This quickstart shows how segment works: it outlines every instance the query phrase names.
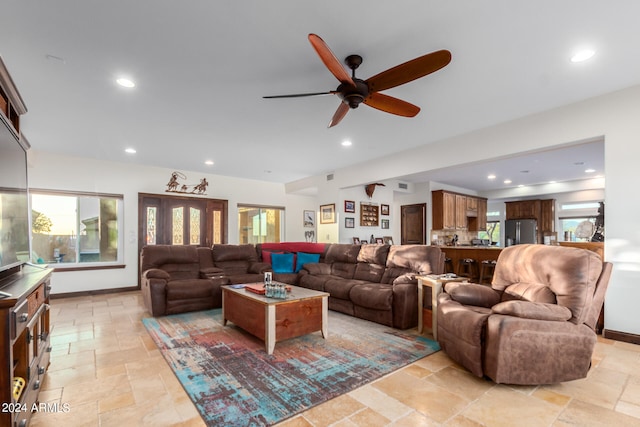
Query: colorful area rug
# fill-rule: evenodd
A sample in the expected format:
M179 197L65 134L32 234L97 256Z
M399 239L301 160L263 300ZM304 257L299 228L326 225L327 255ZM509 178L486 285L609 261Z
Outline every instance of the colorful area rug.
M324 340L319 332L277 343L272 355L266 354L263 342L229 323L227 327L222 326L221 309L144 319L143 323L194 403L208 426L257 426L272 425L323 402L341 395L439 350L438 343L418 335L415 331L401 331L334 312L329 313L329 338Z

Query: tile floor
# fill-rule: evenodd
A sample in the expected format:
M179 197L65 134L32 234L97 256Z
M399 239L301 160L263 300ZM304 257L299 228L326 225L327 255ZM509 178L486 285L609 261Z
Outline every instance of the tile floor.
M640 426L640 346L600 338L593 359L593 367L587 379L551 386L529 387L499 385L474 377L451 361L443 352L436 353L368 385L309 410L282 423L280 427L334 426L553 426ZM30 427L84 426L205 426L197 411L157 349L140 321L146 314L139 291L52 300L51 309L53 351L50 368L40 395L40 401L58 405L61 410L34 414Z

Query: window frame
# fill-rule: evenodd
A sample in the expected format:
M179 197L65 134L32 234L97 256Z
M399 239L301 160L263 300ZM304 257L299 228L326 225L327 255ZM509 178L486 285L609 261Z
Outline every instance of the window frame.
M240 209L258 209L261 213L263 209L264 210L275 210L279 211L280 219L280 234L277 242L281 242L285 241L286 208L282 206L260 205L250 204L243 204L237 203L237 210L238 226L237 231L238 241L241 242L242 240L242 234L240 218ZM265 239L257 243L274 243Z
M33 244L33 229L32 225L33 195L72 197L76 198L76 225L79 229L81 223L79 206L78 202L80 198L113 199L117 201L116 213L117 217L117 253L116 260L112 261L99 261L81 262L78 260L74 262L52 263L47 265L57 271L75 271L90 270L113 269L125 268L124 258L125 260L124 247L125 249L124 235L124 219L125 215L124 200L124 194L104 193L66 190L56 190L37 188L29 188L29 210L30 220L29 235L31 244ZM79 253L80 241L78 237L75 244L76 253Z

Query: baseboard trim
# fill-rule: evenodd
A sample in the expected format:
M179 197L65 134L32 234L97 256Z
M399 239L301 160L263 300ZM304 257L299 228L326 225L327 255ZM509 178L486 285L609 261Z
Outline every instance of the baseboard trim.
M140 290L140 288L136 286L134 287L112 288L108 289L94 290L75 292L50 294L50 298L53 299L65 298L85 296L100 295L123 292L136 291Z
M624 342L635 344L640 344L640 335L633 334L625 332L616 331L604 329L602 335L605 339L606 338Z

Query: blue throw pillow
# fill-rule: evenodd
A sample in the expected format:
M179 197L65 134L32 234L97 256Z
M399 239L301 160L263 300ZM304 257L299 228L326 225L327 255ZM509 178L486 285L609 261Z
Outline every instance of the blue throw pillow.
M318 263L320 258L320 254L315 254L299 252L297 254L297 259L295 272L299 272L302 268L303 265L307 263Z
M272 269L274 273L292 273L294 269L294 253L286 253L282 254L272 253L271 258Z

